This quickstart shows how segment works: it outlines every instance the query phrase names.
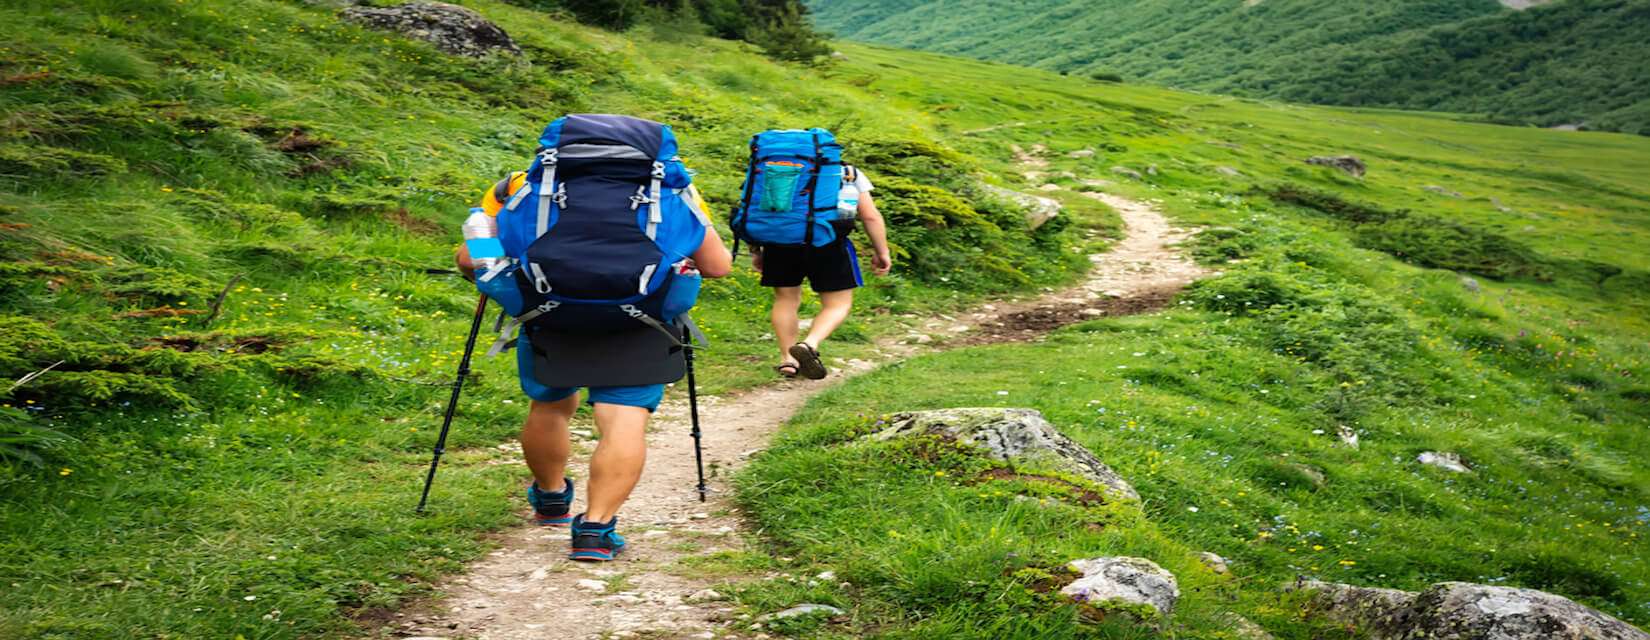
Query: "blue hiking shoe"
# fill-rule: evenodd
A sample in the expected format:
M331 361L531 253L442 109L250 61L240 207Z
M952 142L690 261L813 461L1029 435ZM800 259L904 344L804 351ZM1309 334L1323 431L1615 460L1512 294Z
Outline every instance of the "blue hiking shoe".
M586 522L582 513L572 521L572 548L569 556L570 560L601 562L613 560L625 547L626 543L623 537L616 533L617 516L605 523L598 524Z
M553 493L540 490L534 481L527 489L527 497L534 510L533 521L542 526L568 526L573 519L569 512L574 498L574 486L571 480L564 478L565 486L563 492Z

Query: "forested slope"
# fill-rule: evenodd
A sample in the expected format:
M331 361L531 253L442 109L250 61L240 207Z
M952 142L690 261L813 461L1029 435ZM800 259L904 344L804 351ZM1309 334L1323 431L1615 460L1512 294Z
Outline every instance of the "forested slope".
M1481 115L1501 121L1542 125L1583 124L1596 128L1634 132L1650 131L1650 85L1639 63L1650 55L1650 3L1643 0L1567 0L1516 12L1493 1L1406 0L1376 3L1345 3L1316 0L1270 0L1252 3L1182 0L1075 2L1054 0L1014 3L962 0L934 3L813 0L816 24L844 38L1036 66L1073 74L1109 74L1176 87L1332 104L1452 111Z

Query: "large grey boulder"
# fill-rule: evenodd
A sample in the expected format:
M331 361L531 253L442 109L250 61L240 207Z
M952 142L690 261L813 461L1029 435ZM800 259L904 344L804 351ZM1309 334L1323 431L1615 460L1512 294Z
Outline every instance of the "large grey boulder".
M1164 615L1171 613L1180 595L1175 576L1150 560L1134 557L1099 557L1069 562L1068 567L1082 576L1061 589L1061 593L1078 603L1097 604L1112 601L1147 605Z
M1332 167L1355 177L1362 178L1368 169L1362 160L1354 156L1345 155L1343 156L1314 156L1305 161L1309 164Z
M398 32L409 37L429 42L447 53L469 57L482 57L497 50L518 56L522 50L502 29L471 9L441 2L412 2L391 7L354 6L341 12L344 18L370 27Z
M889 426L873 436L879 440L918 435L934 435L977 446L987 455L998 460L1061 472L1083 477L1107 488L1114 497L1136 500L1140 497L1129 483L1085 448L1063 435L1036 410L1015 408L958 408L895 414L889 418Z
M1311 581L1302 587L1314 591L1310 610L1331 620L1364 629L1376 640L1650 640L1650 635L1624 622L1560 596L1536 590L1455 582L1438 583L1419 593Z
M1056 217L1063 211L1063 205L1057 200L1045 197L1027 194L985 183L980 183L981 188L987 193L998 198L1019 206L1025 210L1025 217L1028 227L1034 230Z

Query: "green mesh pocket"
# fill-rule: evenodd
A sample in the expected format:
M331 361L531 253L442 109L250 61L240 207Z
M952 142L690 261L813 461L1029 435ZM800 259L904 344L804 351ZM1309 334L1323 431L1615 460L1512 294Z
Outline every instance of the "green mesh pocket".
M805 170L802 166L789 163L766 163L763 168L763 178L759 201L759 205L763 210L777 212L790 210L797 192L797 183Z

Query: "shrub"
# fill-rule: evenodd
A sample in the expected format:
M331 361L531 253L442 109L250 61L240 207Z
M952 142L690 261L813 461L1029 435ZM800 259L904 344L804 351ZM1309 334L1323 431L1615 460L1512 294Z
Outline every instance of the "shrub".
M1469 272L1500 280L1520 277L1551 281L1552 273L1541 256L1527 246L1506 236L1436 217L1412 216L1357 228L1354 239L1359 246L1384 252L1419 266Z

